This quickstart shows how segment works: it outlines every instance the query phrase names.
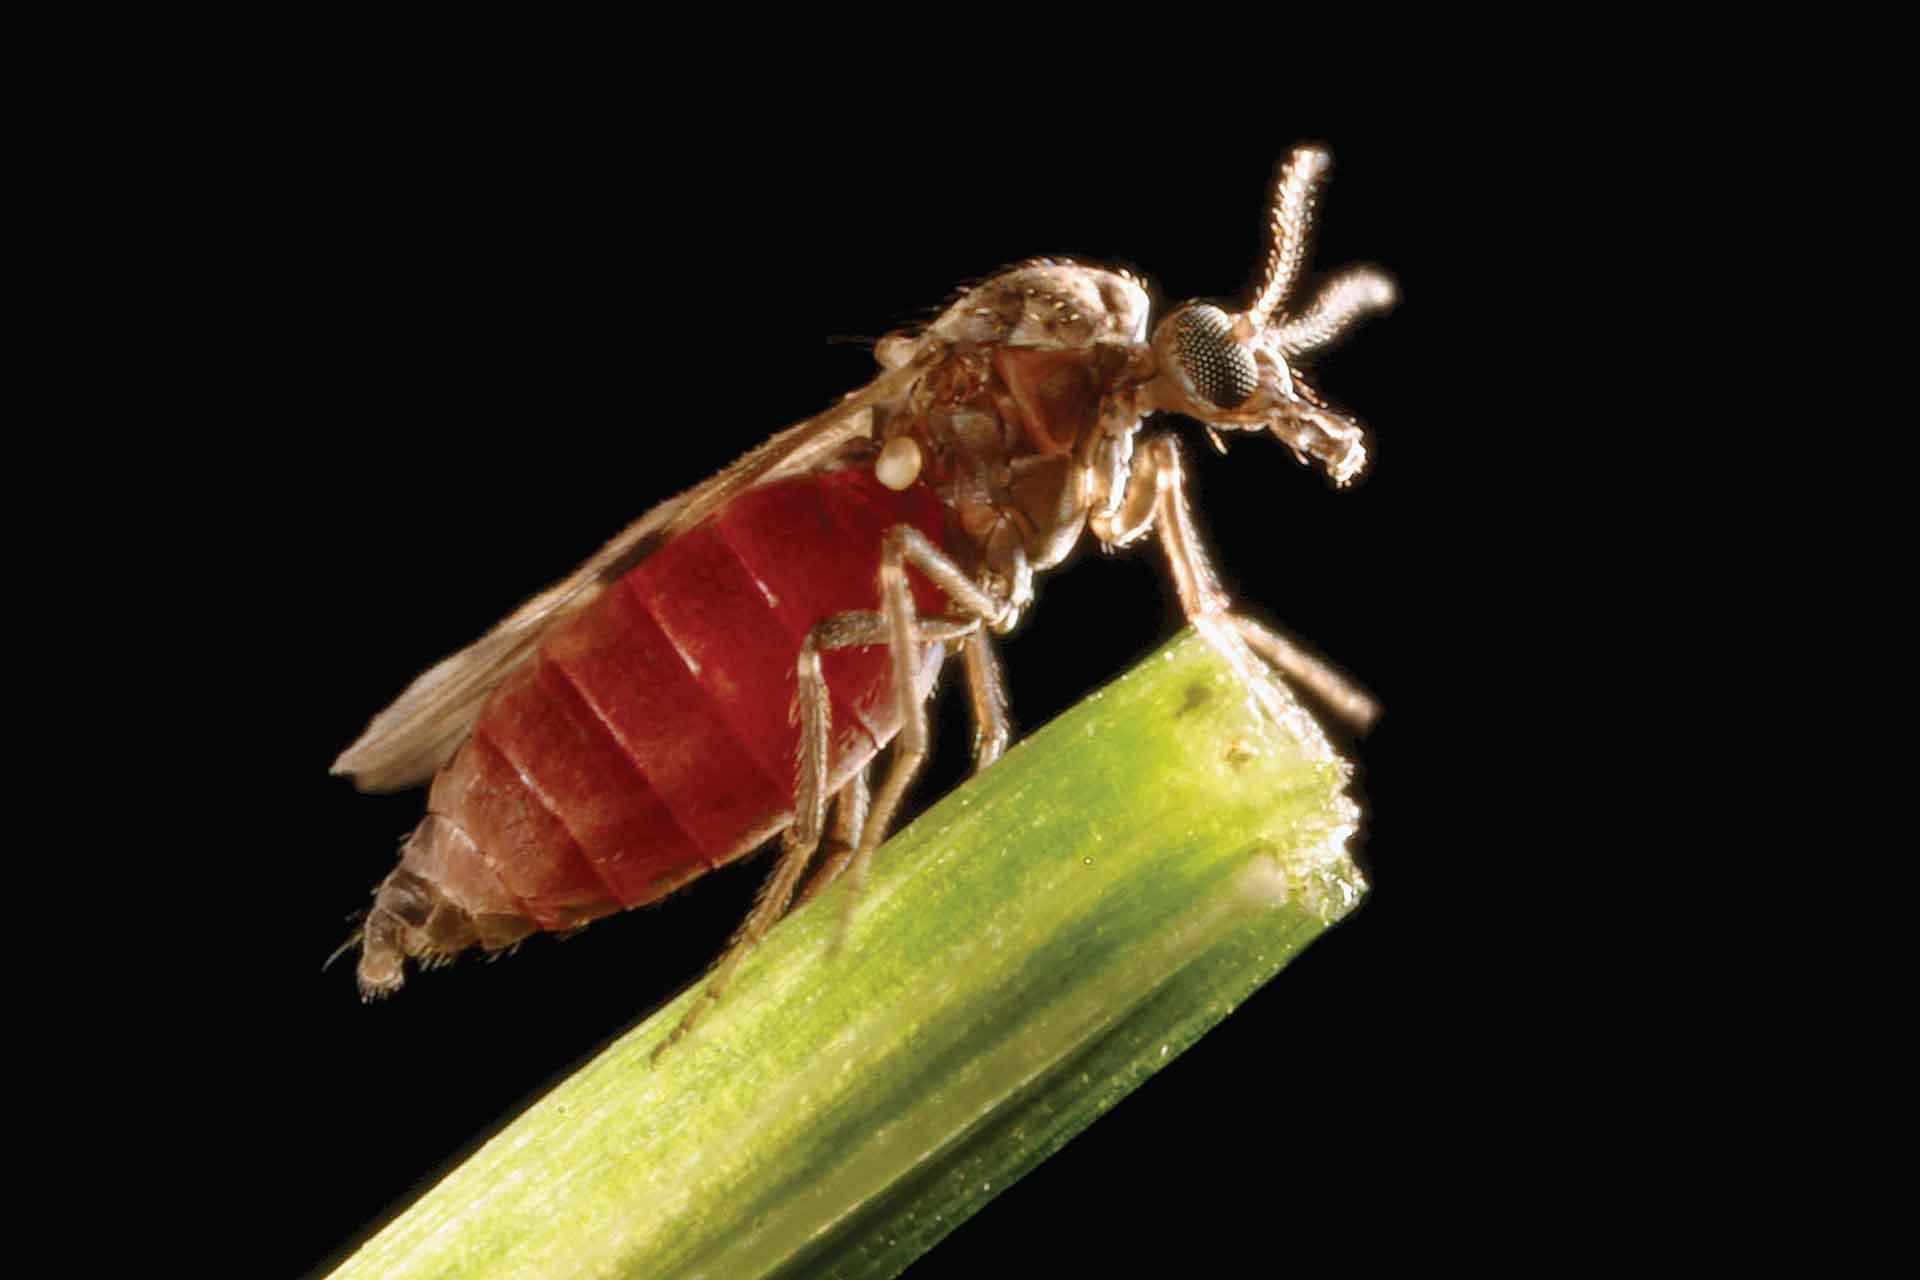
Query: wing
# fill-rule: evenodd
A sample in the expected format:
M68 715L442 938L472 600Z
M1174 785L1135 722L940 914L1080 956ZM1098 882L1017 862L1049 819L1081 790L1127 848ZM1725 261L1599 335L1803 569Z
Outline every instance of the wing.
M359 790L377 792L399 790L429 780L471 730L487 695L532 656L546 631L587 606L606 588L657 548L706 519L738 494L764 483L808 471L832 459L851 442L871 436L872 409L902 396L931 360L925 350L909 363L888 371L828 409L781 432L699 486L657 505L611 540L567 578L535 596L474 643L425 670L332 765L331 773L350 776Z

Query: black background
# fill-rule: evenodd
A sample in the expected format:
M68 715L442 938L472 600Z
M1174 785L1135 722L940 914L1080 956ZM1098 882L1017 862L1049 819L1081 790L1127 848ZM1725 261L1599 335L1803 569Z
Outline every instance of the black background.
M250 1272L287 1275L336 1258L526 1102L702 971L744 909L766 861L732 867L662 905L604 921L564 944L537 938L510 959L415 976L397 1000L363 1008L347 962L319 971L421 812L422 796L364 797L325 773L330 759L418 670L474 637L641 512L871 376L870 339L928 318L956 287L1032 254L1063 254L1134 267L1168 300L1245 297L1264 255L1264 202L1276 160L1298 139L1326 141L1336 158L1312 268L1375 261L1401 281L1403 305L1311 364L1318 386L1374 429L1375 464L1361 485L1338 493L1276 445L1246 437L1223 459L1184 423L1199 517L1232 589L1248 607L1309 641L1381 695L1388 715L1352 752L1367 818L1358 849L1376 887L1367 903L1186 1055L943 1243L912 1274L977 1274L1010 1258L1129 1275L1157 1256L1269 1248L1292 1232L1362 1255L1395 1235L1462 1228L1526 1176L1459 1173L1526 1110L1527 1024L1538 981L1489 977L1501 848L1519 835L1486 800L1510 786L1505 702L1532 640L1516 607L1557 554L1538 540L1513 553L1524 493L1494 455L1511 410L1498 381L1490 313L1511 324L1508 204L1495 175L1525 169L1526 149L1427 118L1367 129L1319 111L1275 108L1226 129L1161 130L1101 113L1037 128L1012 112L946 115L888 109L886 94L789 119L763 103L750 132L716 123L694 103L543 86L542 92L490 111L428 91L364 99L346 85L275 130L232 234L256 331L244 343L261 429L251 448L258 481L220 500L227 570L247 579L251 607L208 645L230 664L228 726L243 744L234 821L204 856L219 941L244 954L221 979L221 1025L190 1050L233 1128L220 1141L261 1243ZM1003 650L1017 722L1036 727L1171 637L1180 625L1161 563L1148 549L1112 559L1083 554L1042 582L1036 609ZM941 750L915 805L947 790L964 772L965 713L943 698Z

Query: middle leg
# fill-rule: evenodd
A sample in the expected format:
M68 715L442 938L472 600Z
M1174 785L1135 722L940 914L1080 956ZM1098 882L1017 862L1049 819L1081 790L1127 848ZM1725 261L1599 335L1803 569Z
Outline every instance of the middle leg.
M842 787L835 800L832 826L825 840L826 854L819 868L795 900L796 909L810 901L834 882L844 869L857 847L870 807L868 768L864 767Z
M820 844L826 821L831 763L831 698L819 657L823 651L884 643L889 632L882 614L852 610L815 625L804 638L796 665L797 686L794 711L801 729L796 767L794 816L783 835L779 860L709 977L702 995L691 1005L674 1031L653 1052L654 1061L684 1037L726 990L740 964L791 907L805 870ZM865 769L843 787L836 813L837 834L864 829ZM923 628L930 640L943 641L964 635L979 624L934 619ZM823 875L809 888L808 897L819 890L832 875ZM840 853L826 870L834 873L847 856Z
M909 565L923 573L940 588L956 611L968 619L962 624L970 633L1002 621L1013 606L979 587L949 556L911 525L896 525L886 535L879 575L880 596L892 668L892 685L900 724L887 770L847 869L851 884L840 932L844 939L873 854L897 812L905 792L927 758L929 735L926 707L914 686L913 669L920 645L930 638L929 623L943 621L919 618L906 574ZM989 651L968 650L967 662L976 715L982 716L977 755L997 755L1004 743L1005 716Z
M1003 680L988 631L976 624L969 624L961 643L974 729L974 773L986 768L1002 755L1012 734ZM846 784L835 801L833 828L826 840L828 854L796 901L796 907L812 900L838 879L857 851L869 823L870 795L865 769ZM876 830L876 843L887 834L884 830ZM941 620L938 625L950 625L950 620Z

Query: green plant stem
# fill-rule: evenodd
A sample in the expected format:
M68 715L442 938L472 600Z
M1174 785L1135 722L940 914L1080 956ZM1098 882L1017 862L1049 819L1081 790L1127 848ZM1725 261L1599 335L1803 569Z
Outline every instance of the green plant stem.
M1188 1046L1356 903L1365 887L1344 848L1358 813L1344 793L1347 771L1304 715L1262 716L1227 663L1190 631L1117 682L1078 705L922 816L880 851L845 949L832 950L845 892L839 885L782 923L742 967L728 995L689 1038L651 1065L649 1052L677 1022L694 990L660 1010L529 1109L346 1261L335 1277L630 1277L891 1276Z

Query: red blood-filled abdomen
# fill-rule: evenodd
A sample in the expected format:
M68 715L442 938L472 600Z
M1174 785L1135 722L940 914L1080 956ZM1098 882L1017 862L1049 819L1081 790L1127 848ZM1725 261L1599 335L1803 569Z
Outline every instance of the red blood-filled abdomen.
M657 898L702 872L746 853L787 823L792 811L799 731L792 717L799 646L809 627L842 611L878 609L877 578L884 533L895 524L912 524L937 543L944 542L943 508L923 485L896 493L880 485L865 466L764 485L739 496L713 518L658 550L544 640L536 656L491 695L471 734L434 781L429 811L457 827L500 885L502 902L546 929L564 928ZM833 778L862 766L897 730L886 649L874 646L822 655L833 710ZM944 596L916 573L909 575L922 613L943 612Z

